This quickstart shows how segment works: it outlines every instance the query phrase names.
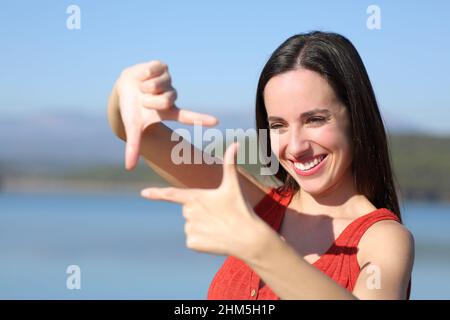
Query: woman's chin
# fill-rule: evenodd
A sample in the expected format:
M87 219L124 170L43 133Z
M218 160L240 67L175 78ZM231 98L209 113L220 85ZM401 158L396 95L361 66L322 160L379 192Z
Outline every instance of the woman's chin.
M304 192L305 192L311 195L312 196L318 196L324 193L324 188L320 187L316 187L312 186L302 187L300 184L300 189Z
M326 189L326 187L323 182L319 181L301 181L301 179L295 179L301 190L306 192L311 195L319 195L323 193Z

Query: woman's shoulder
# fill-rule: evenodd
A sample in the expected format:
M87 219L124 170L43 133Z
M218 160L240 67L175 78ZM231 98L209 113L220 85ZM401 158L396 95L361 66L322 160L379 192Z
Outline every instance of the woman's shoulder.
M368 292L364 283L373 279L374 275L381 275L380 282L380 288L384 291L383 295L389 296L393 299L404 298L408 299L410 295L411 283L411 278L415 255L414 238L410 231L396 219L387 219L376 222L372 225L363 236L358 247L357 260L360 270L361 281L358 280L359 284L359 290L367 296L373 295L373 292ZM354 290L358 291L358 288Z
M386 257L390 256L393 258L402 260L414 255L414 237L411 231L404 225L400 222L396 215L387 209L379 209L378 211L388 215L386 216L392 215L393 219L384 219L377 221L370 226L362 236L358 244L359 249L358 258L360 265L364 265L366 261L373 260L373 257L378 255Z
M394 219L386 219L378 221L374 223L366 231L361 239L361 242L365 241L368 245L372 245L376 244L379 245L384 244L392 246L393 245L400 242L405 243L413 242L414 240L412 233L405 225L399 222L398 218ZM397 217L395 214L386 209L385 208L384 212L393 216Z

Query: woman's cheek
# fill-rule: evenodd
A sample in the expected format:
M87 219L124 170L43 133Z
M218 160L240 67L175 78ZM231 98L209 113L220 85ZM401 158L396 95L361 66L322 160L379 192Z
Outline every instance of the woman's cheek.
M282 155L283 149L285 149L287 145L285 140L286 140L282 135L274 134L271 133L270 136L271 149L274 153L276 157L280 160L280 156Z
M331 152L336 151L336 149L340 149L344 147L346 143L344 137L341 132L337 130L334 126L329 126L327 127L323 127L322 130L318 130L311 134L311 140Z

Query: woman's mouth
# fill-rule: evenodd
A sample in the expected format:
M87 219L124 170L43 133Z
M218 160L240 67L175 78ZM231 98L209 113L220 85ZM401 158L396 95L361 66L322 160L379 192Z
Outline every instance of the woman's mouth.
M302 176L308 176L312 175L316 173L323 167L328 155L329 154L323 154L316 157L311 160L304 162L292 162L293 164L293 168L296 173Z

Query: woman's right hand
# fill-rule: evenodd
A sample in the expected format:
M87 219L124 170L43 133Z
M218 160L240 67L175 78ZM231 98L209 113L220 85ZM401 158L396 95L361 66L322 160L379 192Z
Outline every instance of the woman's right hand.
M180 109L175 106L175 101L177 97L176 91L172 86L171 79L167 65L159 61L149 61L151 62L134 65L124 70L123 71L116 83L115 88L118 99L120 113L126 134L126 146L125 165L128 170L133 169L139 160L141 138L144 130L152 124L166 120L178 121L184 124L190 124L199 123L206 126L212 126L216 125L218 121L215 117L208 115Z

